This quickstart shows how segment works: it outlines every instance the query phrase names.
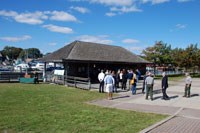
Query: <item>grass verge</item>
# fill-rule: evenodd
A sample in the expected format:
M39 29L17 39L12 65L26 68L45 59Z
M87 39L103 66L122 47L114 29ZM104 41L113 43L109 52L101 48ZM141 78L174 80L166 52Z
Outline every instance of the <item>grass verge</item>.
M142 113L133 111L129 111L105 108L87 104L84 102L100 98L104 98L106 96L104 94L100 94L92 91L88 91L77 89L56 85L41 84L37 85L33 84L26 84L12 83L14 84L0 83L0 132L28 132L57 133L75 133L79 132L84 133L84 132L91 133L112 133L110 132L119 133L131 133L138 132L143 129L161 120L167 116L162 115L147 113Z

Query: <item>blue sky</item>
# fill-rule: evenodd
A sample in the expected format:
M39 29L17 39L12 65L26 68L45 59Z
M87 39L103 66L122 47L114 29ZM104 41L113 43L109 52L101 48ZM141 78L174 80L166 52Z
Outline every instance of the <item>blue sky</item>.
M200 44L200 0L0 0L0 51L6 46L12 46L24 48L39 48L42 53L52 52L76 40L93 42L121 46L139 55L144 48L154 45L156 41L162 41L175 47L184 48L191 44Z

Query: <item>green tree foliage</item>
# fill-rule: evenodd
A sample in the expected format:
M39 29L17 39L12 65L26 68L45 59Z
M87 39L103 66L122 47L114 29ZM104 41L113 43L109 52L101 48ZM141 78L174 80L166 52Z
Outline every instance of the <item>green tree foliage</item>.
M199 66L198 61L199 63L198 52L199 50L196 43L194 46L194 44L190 44L192 45L189 45L186 49L176 48L172 51L173 63L174 65L182 68L186 68L186 70L190 68L195 68L195 66Z
M192 44L188 46L188 47L184 49L180 48L171 49L171 45L166 44L161 41L158 42L157 41L153 47L147 47L142 53L146 56L144 56L146 60L153 62L151 63L155 62L157 65L161 66L165 66L169 64L172 64L173 66L187 69L193 69L196 67L200 68L200 51L197 44Z
M9 60L12 60L17 59L20 53L23 49L21 48L7 46L3 48L5 49L2 50L2 54L4 57L7 56L11 59Z
M183 64L182 63L184 58L182 57L185 56L184 53L184 49L180 48L176 48L174 49L173 49L171 53L172 59L172 64L176 67L183 67Z
M30 58L35 59L40 58L44 55L40 52L40 50L36 48L28 48L30 49L25 49L22 51L21 52L19 56L19 57L23 59Z
M143 51L142 53L144 54L146 59L149 61L154 62L160 66L163 66L167 64L171 64L172 62L171 54L172 50L171 49L171 45L168 45L164 43L161 41L157 42L156 43L153 47L149 47L144 50Z

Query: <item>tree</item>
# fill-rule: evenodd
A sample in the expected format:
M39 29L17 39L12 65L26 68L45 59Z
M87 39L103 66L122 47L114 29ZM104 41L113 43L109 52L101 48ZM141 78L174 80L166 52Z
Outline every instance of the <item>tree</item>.
M180 48L176 48L172 50L171 55L172 59L172 63L173 63L175 67L182 67L183 66L183 62L185 55L186 57L184 50L185 49Z
M21 52L19 56L20 58L24 59L29 58L36 59L42 57L43 55L40 51L39 49L35 48L28 48L30 49L25 49L22 51Z
M196 59L195 63L196 61L196 67L197 65L199 72L200 70L200 49L198 49L196 55Z
M162 42L163 41L158 41L158 43L157 41L153 47L149 47L142 51L144 52L141 52L145 55L145 59L149 61L153 62L159 65L160 66L164 66L168 64L171 64L172 63L171 52L171 45L168 45Z
M184 62L185 66L186 69L193 68L193 70L195 66L199 64L195 63L197 62L197 57L198 51L197 44L193 45L195 44L192 44L188 46L185 51L186 53L185 52L186 56L184 61L186 62Z
M19 55L22 50L22 48L13 47L8 46L4 47L4 49L2 51L2 53L4 57L7 56L11 59L9 60L12 60L17 59Z

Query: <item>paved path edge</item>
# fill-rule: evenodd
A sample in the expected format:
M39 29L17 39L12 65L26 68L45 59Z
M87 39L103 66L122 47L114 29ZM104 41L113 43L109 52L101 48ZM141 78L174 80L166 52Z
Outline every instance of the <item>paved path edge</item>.
M166 118L165 119L158 122L151 126L146 128L139 132L140 133L147 133L157 127L167 122L175 117L179 112L183 110L183 108L180 108L180 110L179 108L177 112L174 112L176 113Z

